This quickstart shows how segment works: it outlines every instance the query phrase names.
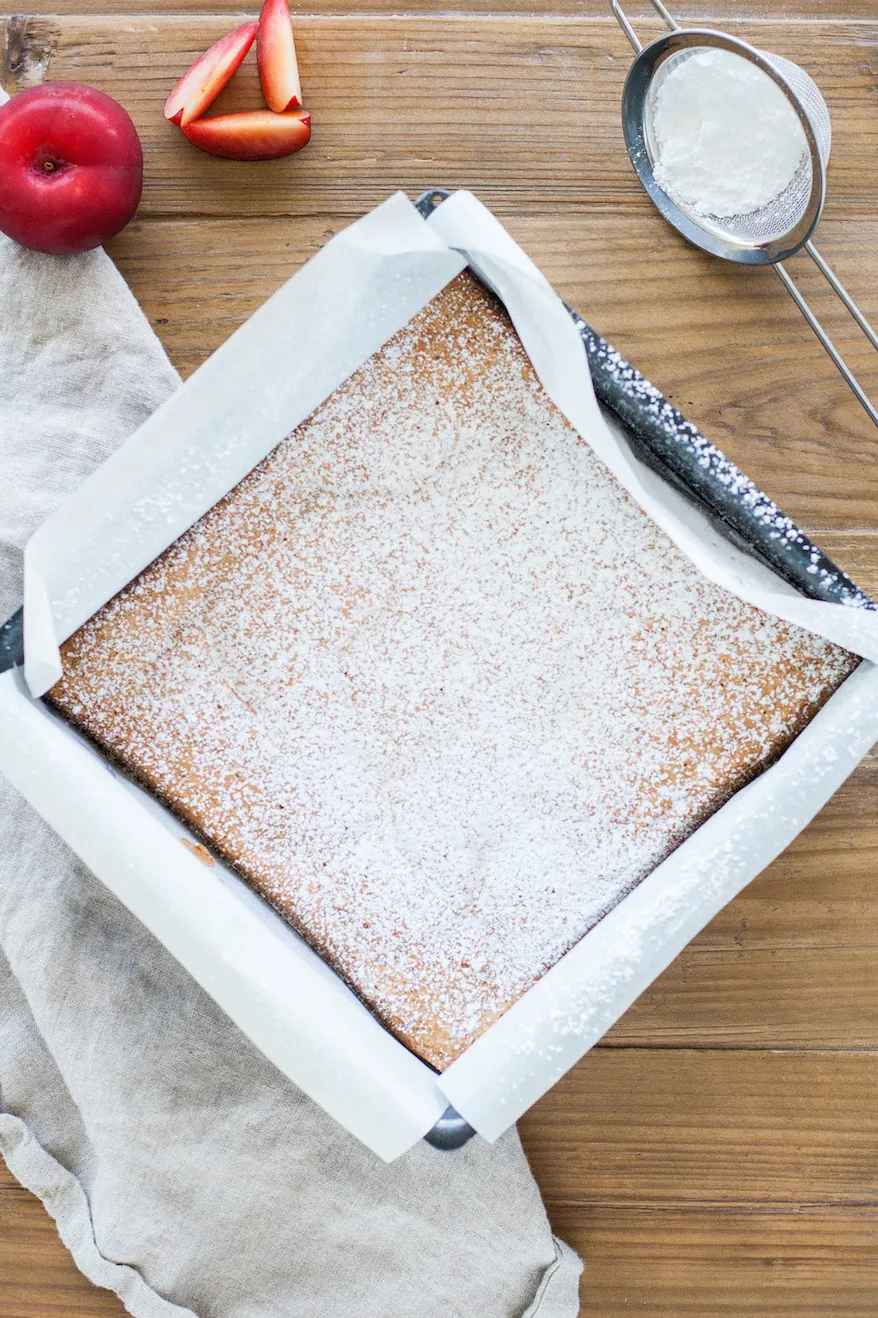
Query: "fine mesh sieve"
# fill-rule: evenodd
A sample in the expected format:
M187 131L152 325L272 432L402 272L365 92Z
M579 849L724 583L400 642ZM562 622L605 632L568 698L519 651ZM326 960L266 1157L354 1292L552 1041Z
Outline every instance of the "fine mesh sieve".
M745 265L773 265L791 296L871 419L878 425L878 413L782 264L784 259L804 248L872 344L878 350L878 336L811 240L824 205L826 172L831 148L831 123L825 100L808 73L784 57L759 50L726 34L705 29L681 29L660 0L651 1L670 31L643 48L618 0L611 0L612 10L637 55L625 83L622 108L623 128L631 160L643 185L664 218L694 244L714 255ZM797 115L804 134L805 148L801 163L784 191L765 205L745 215L726 216L703 213L663 189L654 173L659 150L652 127L657 99L666 78L684 62L704 50L725 50L760 68L784 94Z
M809 152L804 151L798 170L784 191L761 208L744 215L728 216L690 213L706 227L712 227L745 243L758 243L781 238L793 229L806 211L812 188L812 170ZM814 127L818 151L825 171L831 147L831 125L825 101L810 76L792 61L763 52L759 52L785 80L805 108ZM645 142L652 162L660 155L653 128L655 110L660 93L669 75L706 47L692 46L672 54L655 67L644 105ZM677 196L676 204L686 210L685 204Z

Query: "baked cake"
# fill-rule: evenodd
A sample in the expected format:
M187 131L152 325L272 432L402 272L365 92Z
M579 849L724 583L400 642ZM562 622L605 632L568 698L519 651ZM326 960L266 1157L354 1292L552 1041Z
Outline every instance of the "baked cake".
M258 890L336 969L392 1032L435 1068L444 1068L711 813L780 754L859 661L822 639L768 616L708 583L636 505L548 400L502 307L467 274L457 278L210 512L68 641L51 703L167 805Z

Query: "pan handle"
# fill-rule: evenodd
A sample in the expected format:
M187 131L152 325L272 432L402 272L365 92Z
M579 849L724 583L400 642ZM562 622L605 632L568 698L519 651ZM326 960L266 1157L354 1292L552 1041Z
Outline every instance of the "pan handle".
M453 1107L449 1106L424 1138L427 1143L440 1150L451 1151L461 1148L475 1135L475 1131Z

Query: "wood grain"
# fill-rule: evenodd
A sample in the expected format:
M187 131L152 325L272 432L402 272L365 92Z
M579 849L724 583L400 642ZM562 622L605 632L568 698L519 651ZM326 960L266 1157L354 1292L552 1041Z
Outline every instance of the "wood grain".
M298 158L250 168L196 153L160 116L165 93L194 56L230 26L239 0L115 0L110 17L98 0L42 0L23 15L0 19L0 80L14 90L52 77L91 82L120 99L135 117L146 147L147 185L140 217L110 248L178 368L186 376L337 229L398 187L413 196L429 185L470 186L498 212L562 294L668 395L872 594L878 597L878 445L868 423L770 272L748 272L713 261L683 243L655 214L632 174L622 143L618 103L631 52L600 0L469 0L466 12L437 14L431 0L360 0L353 12L336 0L314 0L296 10L303 79L315 126L313 143ZM789 850L714 920L587 1058L527 1116L522 1131L556 1231L586 1255L582 1318L872 1318L878 1311L878 975L878 757L872 755ZM828 96L834 132L828 203L818 242L868 313L878 321L878 11L873 0L689 0L677 16L701 18L803 63ZM0 1318L122 1314L122 1305L78 1275L44 1210L0 1167ZM878 396L878 359L844 319L806 259L791 266L868 389ZM218 109L259 103L252 56ZM662 30L654 18L637 24L647 36Z
M874 751L792 845L709 924L692 946L708 951L794 951L872 948L878 935L878 895L873 878L878 870L878 818L874 809L878 791L878 764Z
M521 1130L535 1174L549 1202L556 1204L775 1206L787 1203L878 1206L878 1052L834 1052L734 1051L597 1048L522 1118Z
M70 1315L76 1318L116 1318L126 1312L122 1304L113 1293L93 1286L77 1269L71 1257L59 1239L55 1226L37 1199L20 1187L0 1159L0 1315L4 1318L44 1318L48 1315Z
M581 208L644 213L651 206L633 175L622 141L619 103L630 51L612 19L514 15L379 16L360 14L302 16L296 35L306 102L314 115L312 144L296 157L257 165L233 165L199 153L160 113L166 94L195 57L228 29L228 19L216 16L129 16L110 25L103 17L66 16L7 20L6 80L12 90L47 77L90 82L119 99L131 113L143 140L147 169L143 214L359 214L398 187L413 193L436 184L477 187L483 200L500 214L569 212ZM874 21L832 21L798 25L766 22L759 27L759 44L802 63L817 79L835 116L831 186L834 199L849 218L874 216L878 199L878 174L861 163L870 157L878 128L878 101L875 96L878 26ZM253 52L216 108L261 104Z
M781 1318L872 1317L878 1286L878 1209L875 1205L835 1206L810 1204L790 1210L750 1204L744 1209L698 1205L679 1207L581 1203L550 1199L548 1205L553 1229L587 1258L581 1318L637 1313L642 1318ZM49 1314L69 1314L89 1318L112 1318L125 1312L113 1294L94 1287L78 1272L39 1202L20 1188L0 1162L0 1313L5 1318L42 1318Z
M737 1048L878 1049L878 987L875 982L876 949L756 949L731 952L711 951L696 945L686 950L614 1027L604 1041L605 1046Z
M683 1210L560 1206L552 1209L553 1227L560 1236L572 1242L588 1260L584 1279L582 1318L631 1318L767 1318L828 1318L874 1318L878 1278L878 1214L874 1208L832 1210L808 1208L791 1212Z
M685 5L670 6L680 25L709 19L712 26L733 21L756 29L767 23L789 22L801 26L808 22L836 19L860 21L874 16L862 0L686 0ZM467 0L467 4L449 5L441 11L444 15L505 15L578 16L612 23L609 0L503 0ZM108 26L118 17L134 14L181 15L258 14L259 4L248 7L236 0L113 0ZM34 16L65 15L104 15L108 12L100 0L39 0L28 7L27 13ZM407 0L403 5L390 0L358 0L354 11L371 15L436 14L436 6L428 0ZM350 12L341 0L310 0L306 3L289 4L296 25L313 16L336 16ZM646 40L664 29L650 5L643 0L631 0L623 6Z

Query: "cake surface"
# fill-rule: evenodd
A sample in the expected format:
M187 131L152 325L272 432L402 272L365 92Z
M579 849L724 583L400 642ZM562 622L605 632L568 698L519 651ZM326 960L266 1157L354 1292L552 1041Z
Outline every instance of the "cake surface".
M468 275L459 276L226 497L62 647L64 675L49 701L188 823L318 949L395 1034L433 1066L442 1069L727 798L776 758L859 661L843 650L747 605L708 583L634 503L547 399L502 308Z

